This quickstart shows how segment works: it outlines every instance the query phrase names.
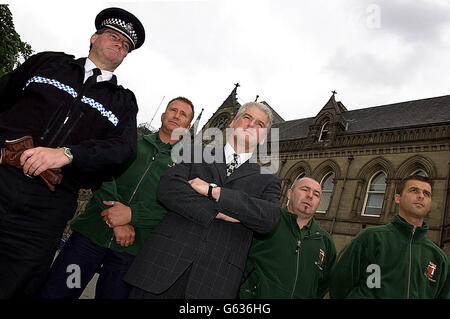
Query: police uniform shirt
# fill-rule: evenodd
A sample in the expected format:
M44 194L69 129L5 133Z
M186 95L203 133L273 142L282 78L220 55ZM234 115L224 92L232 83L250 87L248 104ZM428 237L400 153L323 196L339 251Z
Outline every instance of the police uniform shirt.
M83 84L93 73L93 69L98 67L88 58L87 57L85 64L84 69L85 67L85 74ZM101 70L101 76L100 74L97 78L97 82L108 81L112 78L113 74L114 73L106 70Z

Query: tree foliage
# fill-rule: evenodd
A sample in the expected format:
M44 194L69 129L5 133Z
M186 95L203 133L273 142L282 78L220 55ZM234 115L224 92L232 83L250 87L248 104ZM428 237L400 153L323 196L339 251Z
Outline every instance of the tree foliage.
M33 52L31 46L25 42L21 41L19 34L15 30L11 13L9 9L8 5L2 4L0 7L0 77L9 72L21 64L21 60L27 59Z

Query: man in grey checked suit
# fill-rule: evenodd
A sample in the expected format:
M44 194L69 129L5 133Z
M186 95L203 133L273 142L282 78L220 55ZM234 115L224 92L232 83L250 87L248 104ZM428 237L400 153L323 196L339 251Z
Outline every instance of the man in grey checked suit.
M253 232L268 233L276 226L280 216L280 201L281 180L258 165L252 156L257 144L262 144L272 123L272 114L270 109L261 103L251 102L243 105L230 125L232 132L225 147L221 147L216 161L207 163L204 159L199 163L185 161L168 170L162 175L158 187L158 198L168 210L163 220L155 227L125 277L125 281L134 286L129 297L150 299L157 298L236 298L252 238Z

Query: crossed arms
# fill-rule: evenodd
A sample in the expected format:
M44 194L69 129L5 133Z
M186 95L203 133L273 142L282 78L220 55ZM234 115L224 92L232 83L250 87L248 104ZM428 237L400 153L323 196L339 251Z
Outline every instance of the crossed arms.
M269 174L262 175L257 173L247 177L246 183L251 183L261 190L261 194L250 194L241 190L224 187L218 187L213 190L213 200L207 198L207 193L210 181L205 181L200 178L190 178L191 170L195 164L181 163L165 171L158 185L157 197L168 209L200 225L207 226L215 219L220 219L232 222L239 222L254 231L261 233L270 232L276 225L280 216L280 204L279 199L281 187L281 181L273 175Z

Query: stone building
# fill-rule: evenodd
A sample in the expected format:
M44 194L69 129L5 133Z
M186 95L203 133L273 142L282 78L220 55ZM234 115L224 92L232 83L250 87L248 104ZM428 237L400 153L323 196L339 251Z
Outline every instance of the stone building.
M449 214L450 198L450 178L449 174L450 158L450 96L437 97L353 110L347 110L343 103L335 100L335 91L315 117L285 121L275 111L273 128L279 129L279 164L276 174L283 180L281 202L284 206L287 201L286 194L289 187L295 179L304 176L311 176L321 183L323 190L322 200L316 218L320 225L332 234L339 253L353 237L366 227L388 223L397 210L394 200L395 186L403 177L415 173L427 175L434 181L432 209L425 221L431 226L427 236L450 255L450 218ZM202 130L212 127L227 128L240 106L237 100L237 85L232 92L207 122Z

